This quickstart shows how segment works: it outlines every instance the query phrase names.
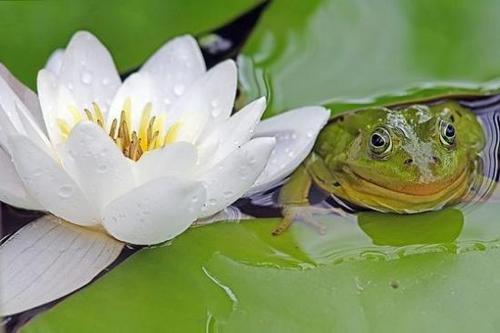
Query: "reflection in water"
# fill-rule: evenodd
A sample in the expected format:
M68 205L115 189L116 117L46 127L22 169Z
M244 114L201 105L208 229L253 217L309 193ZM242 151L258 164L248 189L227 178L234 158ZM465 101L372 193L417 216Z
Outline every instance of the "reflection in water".
M455 241L461 233L464 222L464 215L459 209L453 208L446 208L442 210L411 215L407 215L387 214L375 212L362 212L358 214L358 222L359 226L372 240L374 245L382 245L399 246L423 244L446 243L450 243Z

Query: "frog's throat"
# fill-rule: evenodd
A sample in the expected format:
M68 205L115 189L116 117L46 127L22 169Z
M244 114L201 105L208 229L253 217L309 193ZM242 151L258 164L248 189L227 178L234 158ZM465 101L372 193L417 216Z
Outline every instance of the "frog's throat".
M372 182L352 172L347 175L337 175L342 185L333 191L334 194L350 202L360 206L384 212L410 213L414 213L438 209L447 204L457 202L468 192L470 185L470 171L465 167L462 172L454 179L448 182L443 183L441 187L431 193L421 194L401 192L380 185Z

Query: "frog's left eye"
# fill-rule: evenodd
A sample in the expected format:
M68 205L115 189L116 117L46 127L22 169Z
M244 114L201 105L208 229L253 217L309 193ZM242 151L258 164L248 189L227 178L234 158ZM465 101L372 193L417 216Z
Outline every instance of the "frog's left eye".
M381 127L375 129L371 135L369 144L371 152L378 157L383 157L387 155L391 150L392 146L392 142L390 134L387 129Z
M456 136L456 131L454 126L452 123L445 121L441 120L440 123L439 127L440 133L440 141L446 146L451 146L454 144Z

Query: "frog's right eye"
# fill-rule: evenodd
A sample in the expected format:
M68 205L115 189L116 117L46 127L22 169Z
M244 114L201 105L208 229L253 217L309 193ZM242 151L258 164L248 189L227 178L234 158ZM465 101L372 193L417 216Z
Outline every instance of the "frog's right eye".
M387 155L391 150L392 146L392 142L390 134L387 129L381 127L375 129L371 135L369 144L371 152L377 157L383 157Z

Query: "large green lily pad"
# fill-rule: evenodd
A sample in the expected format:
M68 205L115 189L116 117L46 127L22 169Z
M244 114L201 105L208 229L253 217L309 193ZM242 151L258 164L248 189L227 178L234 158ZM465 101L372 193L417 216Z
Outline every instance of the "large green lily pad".
M367 105L392 103L398 101L431 96L467 93L482 94L497 90L500 86L500 40L498 36L500 29L500 2L493 0L482 0L476 1L458 0L382 0L378 1L362 0L347 1L343 0L278 0L272 2L246 46L240 59L243 93L250 100L261 95L268 95L271 103L267 116L294 107L311 104L328 104L334 113Z
M138 66L167 40L177 35L186 33L195 34L210 31L228 22L261 2L260 0L237 0L227 1L219 0L207 2L196 0L168 1L157 0L151 1L134 0L130 1L111 0L107 1L92 0L88 1L7 1L0 3L0 20L1 46L0 62L4 63L18 78L34 88L37 71L43 67L48 57L54 50L65 46L74 32L83 29L88 30L97 35L109 48L114 57L120 71L126 71Z
M423 331L492 332L500 329L496 306L500 297L500 240L500 225L492 218L500 213L498 204L492 203L462 211L455 208L413 216L399 217L397 224L391 215L372 213L345 217L331 216L322 219L328 227L326 234L321 235L309 226L298 224L282 237L271 237L271 229L276 220L256 220L239 223L225 223L192 229L165 246L142 250L96 282L33 320L22 332L158 332L163 331L186 332L328 332L332 331L419 332Z

